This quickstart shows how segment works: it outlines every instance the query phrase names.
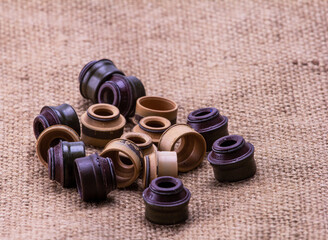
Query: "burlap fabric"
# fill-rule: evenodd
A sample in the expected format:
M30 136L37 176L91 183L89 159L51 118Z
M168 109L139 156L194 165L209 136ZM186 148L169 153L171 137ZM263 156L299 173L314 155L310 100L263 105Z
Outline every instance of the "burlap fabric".
M328 239L328 201L327 120L328 60L328 1L149 1L59 1L25 1L1 1L0 6L0 164L0 234L1 238L31 239L93 239L98 238L121 239ZM191 191L190 218L185 224L173 226L154 225L145 220L141 186L136 184L125 190L117 190L111 193L108 201L96 204L82 203L75 189L67 190L49 180L47 171L36 157L32 121L43 105L56 105L66 102L74 106L80 116L90 104L80 96L77 77L83 65L92 59L109 58L127 74L137 75L143 82L149 95L164 96L175 100L179 105L178 122L185 122L188 113L200 107L211 106L219 108L222 114L228 116L230 133L239 134L255 145L258 171L254 178L237 183L221 184L214 179L212 169L206 160L194 171L179 176ZM94 152L93 148L88 148L88 153Z

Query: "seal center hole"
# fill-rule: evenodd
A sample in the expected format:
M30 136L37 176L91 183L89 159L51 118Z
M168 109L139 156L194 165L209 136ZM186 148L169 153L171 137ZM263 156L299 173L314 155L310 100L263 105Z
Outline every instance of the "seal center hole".
M226 147L231 146L237 143L236 142L235 140L227 140L223 142L219 145L222 147Z
M94 110L94 112L95 114L100 116L104 116L104 117L113 115L113 112L111 110L107 109L98 109Z
M150 121L146 122L146 125L150 127L156 128L160 128L165 126L165 124L159 121L152 120L154 121Z
M141 144L146 143L146 140L140 137L136 136L132 136L127 138L129 139L127 140L130 140L135 143L137 144Z
M198 117L199 117L207 115L211 112L207 111L202 111L204 112L200 112L196 114L194 115Z
M128 165L133 165L132 161L126 156L125 157L122 153L122 155L119 155L120 160L123 164Z
M103 93L103 97L102 97L104 102L111 104L114 102L114 94L112 90L113 89L106 89Z
M40 121L37 125L37 130L39 134L44 130L44 128L42 124L41 123Z
M179 139L178 140L174 145L174 150L172 150L178 152L179 147L180 147L182 142L181 138Z
M157 184L159 186L157 187L166 188L171 188L176 186L176 184L172 182L161 182Z
M59 138L55 138L51 141L50 146L51 147L53 147L57 145L57 143L58 145L61 139Z

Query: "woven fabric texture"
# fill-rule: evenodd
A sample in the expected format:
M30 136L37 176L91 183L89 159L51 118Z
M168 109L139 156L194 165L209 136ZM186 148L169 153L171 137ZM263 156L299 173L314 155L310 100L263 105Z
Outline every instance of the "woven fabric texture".
M328 239L328 163L327 159L328 45L328 1L257 1L253 0L235 1L134 1L29 1L4 1L0 3L0 237L20 239L97 239L101 238L116 239ZM241 135L254 145L258 172L252 179L236 183L220 183L215 180L212 169L206 159L199 168L180 176L193 195L189 206L190 216L186 223L173 226L162 226L149 223L144 216L145 211L140 183L123 190L111 192L107 201L100 203L83 203L75 189L65 189L49 180L47 171L36 156L32 122L43 105L55 106L65 102L71 104L80 116L91 103L80 96L77 78L83 65L89 61L108 57L128 75L135 75L143 81L148 95L164 96L175 100L179 105L178 123L185 123L188 113L201 107L212 106L229 118L229 133ZM95 149L88 147L87 152L92 153Z

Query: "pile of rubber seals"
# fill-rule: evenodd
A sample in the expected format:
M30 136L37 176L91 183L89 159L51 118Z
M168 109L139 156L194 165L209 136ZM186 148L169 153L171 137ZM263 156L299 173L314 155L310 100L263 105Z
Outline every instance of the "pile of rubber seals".
M127 76L115 66L111 60L104 59L97 61L91 61L82 68L79 78L81 96L94 102L79 119L73 107L68 104L64 104L57 106L44 106L33 122L35 136L37 140L36 149L37 154L44 166L48 168L49 178L56 181L66 188L76 187L83 201L101 201L107 198L108 193L118 188L124 188L130 186L140 177L144 191L142 195L145 203L145 215L149 221L159 224L175 224L185 221L188 217L188 206L191 194L178 177L178 173L191 171L200 165L208 151L208 162L212 165L215 178L221 182L239 181L253 176L256 171L253 145L246 142L240 135L228 135L228 118L219 114L218 109L211 107L201 108L190 113L185 124L176 124L178 109L178 105L172 100L163 97L153 96L147 96L143 83L137 78L133 76ZM86 156L84 144L104 148L100 154L96 153ZM127 122L135 124L131 132L123 133Z

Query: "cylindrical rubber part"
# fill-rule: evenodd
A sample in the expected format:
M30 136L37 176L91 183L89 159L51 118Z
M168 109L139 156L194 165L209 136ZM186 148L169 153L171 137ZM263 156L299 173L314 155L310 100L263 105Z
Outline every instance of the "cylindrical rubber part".
M168 176L177 177L178 175L178 169L177 156L176 152L172 151L172 152L165 151L161 152L157 151L153 153L144 157L144 168L143 172L142 181L143 188L144 188L148 187L152 180L153 180L158 177L163 176Z
M117 69L113 62L108 59L102 59L97 61L92 61L86 64L82 69L79 75L80 88L80 92L83 97L87 99L90 99L93 103L97 103L98 99L97 97L99 89L103 83L110 79L114 74L118 74L125 75L121 70Z
M203 136L206 142L207 146L207 151L211 151L214 141L224 136L228 135L228 118L224 116L220 115L219 110L212 107L202 108L191 112L188 116L187 124L189 125Z
M99 201L107 199L107 194L116 188L116 180L115 171L111 158L105 158L101 157L96 153L88 156L87 157L77 158L74 163L74 170L76 181L78 191L83 201Z
M135 108L137 99L146 95L145 90L143 85L141 81L137 78L133 76L125 76L117 74L114 74L109 81L107 81L101 85L98 94L98 103L106 103L114 105L119 108L122 115L127 118L133 116L135 112Z
M76 132L76 131L69 127L64 125L54 125L49 127L43 131L42 132L38 138L36 144L36 152L38 157L42 163L45 167L48 167L48 151L50 147L55 145L58 144L58 140L62 140L70 142L78 142L79 140L79 136Z
M178 168L177 153L174 151L157 151L156 154L157 154L158 170L158 176L167 176L178 177Z
M85 146L82 141L76 142L69 142L60 140L58 144L53 147L50 147L48 151L48 166L49 178L56 181L61 184L63 188L76 187L75 181L74 170L74 159L86 156L85 155Z
M176 151L178 159L178 168L180 172L187 172L195 168L201 164L203 160L206 153L206 143L204 138L187 124L175 124L166 130L161 137L159 142L158 147L160 151ZM180 145L175 150L175 146L180 139L181 139Z
M155 96L146 96L139 98L136 103L136 108L135 115L133 119L133 121L136 125L142 118L149 116L159 116L163 117L167 119L172 123L170 124L175 124L177 119L178 105L173 101L169 99L161 97Z
M243 180L252 177L256 172L256 165L254 157L254 146L250 143L246 142L242 136L236 135L230 135L221 138L215 141L213 145L212 150L208 156L208 160L213 168L214 174L216 179L221 182L233 182Z
M171 126L171 122L167 119L162 117L156 116L147 116L149 117L142 118L139 122L132 130L133 132L144 133L151 137L152 140L155 145L157 145L161 136L165 131L167 129Z
M39 115L35 117L33 124L33 128L36 139L38 138L42 131L50 126L58 124L65 125L66 125L72 128L80 135L80 124L79 119L74 108L70 105L65 103L57 106L44 106L41 110Z
M176 224L184 221L188 219L188 205L191 197L191 193L188 189L184 187L180 179L168 176L162 176L164 177L159 177L153 180L148 188L143 191L143 197L145 204L145 215L148 220L153 223L167 225L172 224Z
M118 108L112 105L108 104L94 104L88 108L87 112L84 113L81 118L82 126L82 134L81 139L88 145L92 145L98 147L104 147L109 141L113 139L118 138L122 135L123 131L126 121L124 117L120 114Z
M100 156L104 157L108 157L112 159L115 169L116 173L117 185L118 188L123 188L131 185L138 177L142 168L142 163L143 155L141 150L136 144L129 140L123 139L114 139L107 144L102 152ZM120 153L130 162L122 162L122 158L120 158Z
M148 155L156 151L157 151L157 147L153 144L151 137L148 135L143 133L133 132L126 132L128 133L124 133L121 137L122 139L126 139L131 141L135 143L141 150L144 156Z

